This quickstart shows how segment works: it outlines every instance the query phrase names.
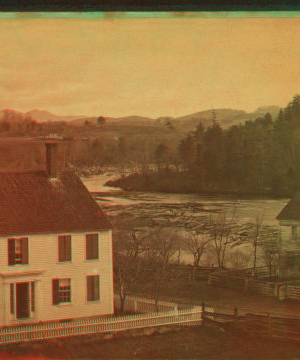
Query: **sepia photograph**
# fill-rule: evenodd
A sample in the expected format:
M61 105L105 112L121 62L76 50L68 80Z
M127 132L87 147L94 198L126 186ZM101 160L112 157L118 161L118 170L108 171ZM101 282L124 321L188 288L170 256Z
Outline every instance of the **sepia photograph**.
M300 359L300 105L300 11L158 12L151 11L37 12L0 12L0 360L127 359Z

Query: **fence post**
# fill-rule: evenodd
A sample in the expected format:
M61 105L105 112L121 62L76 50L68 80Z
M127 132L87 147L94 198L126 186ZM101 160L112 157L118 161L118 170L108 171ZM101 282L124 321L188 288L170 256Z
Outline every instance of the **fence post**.
M134 303L134 312L137 313L138 308L137 304L137 300L135 298Z
M205 303L202 303L202 320L205 320Z
M245 278L244 285L244 291L247 291L248 289L248 278Z
M192 268L192 285L194 285L195 279L195 265L193 265Z
M269 335L273 336L272 335L272 317L270 313L268 313L268 329Z
M279 298L279 294L280 290L279 291L280 286L277 281L275 284L275 287L274 291L275 289L275 294L274 294L277 299Z
M236 321L238 317L238 309L236 306L234 309L234 315Z
M279 285L278 288L278 298L279 300L283 300L287 298L287 291L288 285Z

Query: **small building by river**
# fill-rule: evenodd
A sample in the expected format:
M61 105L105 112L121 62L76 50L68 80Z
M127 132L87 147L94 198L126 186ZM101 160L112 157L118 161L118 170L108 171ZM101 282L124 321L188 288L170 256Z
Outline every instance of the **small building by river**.
M300 227L300 192L299 192L295 194L295 195L287 204L281 211L277 216L276 218L279 222L280 226L289 226L291 229L291 237L293 240L297 240L299 238L298 233L298 227Z

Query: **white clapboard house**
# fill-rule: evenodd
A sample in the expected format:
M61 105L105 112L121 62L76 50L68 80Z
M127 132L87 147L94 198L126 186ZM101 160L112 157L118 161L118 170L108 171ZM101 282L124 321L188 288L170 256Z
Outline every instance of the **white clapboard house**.
M57 160L57 143L46 143L46 171L0 173L0 326L5 326L23 323L67 319L113 313L113 285L112 240L110 226L103 213L81 181L72 171L58 171Z

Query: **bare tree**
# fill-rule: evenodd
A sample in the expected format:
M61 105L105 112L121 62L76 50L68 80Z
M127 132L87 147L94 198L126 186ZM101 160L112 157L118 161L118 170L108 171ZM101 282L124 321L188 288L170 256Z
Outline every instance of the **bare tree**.
M185 251L193 255L193 265L195 266L199 266L200 261L203 254L207 251L209 246L210 238L209 234L205 233L196 232L192 232L190 233L189 233L184 237L182 246Z
M262 217L258 215L256 219L255 223L245 224L242 228L240 235L244 240L245 242L249 241L253 244L254 252L253 267L254 275L257 269L258 249L260 248L262 253L265 264L268 268L270 278L272 275L272 271L275 264L275 260L278 259L278 267L280 264L279 260L280 252L280 234L279 229L272 226L262 225ZM280 268L279 271L280 274Z
M172 258L176 253L178 249L178 241L176 233L168 231L160 227L158 227L151 232L151 241L148 241L149 245L147 251L147 261L151 266L151 275L154 287L155 306L158 312L158 303L162 287L165 282L166 278L167 270Z
M150 235L145 237L137 236L137 232L134 230L130 231L123 231L117 236L114 239L113 251L114 255L114 274L115 280L119 294L120 298L121 306L121 312L123 312L125 300L129 290L133 284L137 281L139 272L143 263L141 256L145 251L144 245L146 240Z
M228 248L235 245L240 245L242 239L239 235L239 231L240 227L234 223L234 211L231 215L227 213L223 212L223 213L211 215L207 222L204 226L209 234L211 240L217 256L218 264L219 268L223 268L225 263L225 255Z
M240 249L236 249L228 254L228 257L232 267L239 269L241 269L245 268L245 265L247 267L250 262L251 258L251 256L249 253L245 252Z
M265 263L268 268L269 272L269 276L270 280L272 277L273 269L275 266L277 261L277 265L280 266L279 261L281 260L279 259L280 253L280 246L279 237L280 235L278 229L272 228L274 227L269 227L265 226L263 230L263 234L261 234L259 245L262 250Z
M262 224L263 220L263 216L258 214L255 218L255 223L249 223L244 225L240 233L240 236L244 238L245 241L248 241L252 243L253 247L253 270L254 274L256 272L257 260L257 251L258 245L263 228Z
M253 269L254 273L256 271L257 255L257 249L259 234L262 225L263 219L263 217L257 214L256 219L253 233L252 242L253 240L254 256Z

